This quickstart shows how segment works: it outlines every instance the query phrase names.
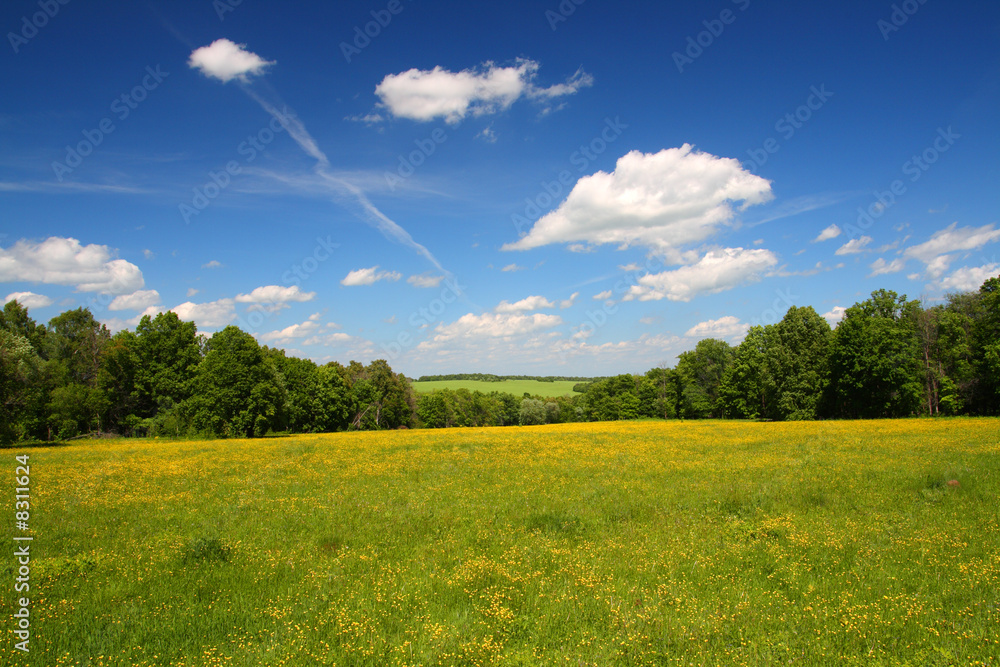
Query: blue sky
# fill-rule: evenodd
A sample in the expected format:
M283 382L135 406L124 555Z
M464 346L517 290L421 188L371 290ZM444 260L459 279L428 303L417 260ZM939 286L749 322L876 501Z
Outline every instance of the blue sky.
M134 326L141 314L173 310L208 334L234 323L266 343L319 361L384 358L407 375L470 372L588 375L636 372L675 363L677 355L709 335L737 343L749 325L779 320L790 305L811 306L835 324L842 310L882 287L933 303L950 291L973 289L999 271L1000 5L967 1L798 3L743 0L685 3L575 1L497 4L443 2L285 3L235 0L126 3L37 0L6 2L1 12L0 83L0 295L21 299L40 322L83 304L113 330Z

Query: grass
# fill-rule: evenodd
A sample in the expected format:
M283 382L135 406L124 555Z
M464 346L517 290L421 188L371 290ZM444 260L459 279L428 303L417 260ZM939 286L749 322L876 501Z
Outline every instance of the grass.
M478 390L484 393L495 391L505 392L520 397L527 393L548 398L574 394L573 387L579 382L573 381L563 381L543 382L535 380L507 380L500 382L490 382L474 380L443 380L439 381L414 381L412 385L417 393L429 393L435 390L446 389L456 390L464 388L470 391Z
M999 420L960 419L815 423L660 422L579 424L517 428L332 434L250 441L90 441L59 448L6 451L11 499L15 454L30 453L32 501L31 652L26 658L5 645L0 663L47 665L777 665L995 665L1000 646ZM11 629L14 593L0 596L0 616ZM16 565L10 548L0 567L12 587ZM0 539L12 545L13 520L3 522Z

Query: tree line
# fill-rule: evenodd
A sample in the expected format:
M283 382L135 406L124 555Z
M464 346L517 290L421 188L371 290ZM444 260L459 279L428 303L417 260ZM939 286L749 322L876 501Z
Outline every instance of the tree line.
M978 291L952 294L931 308L883 289L849 308L835 329L811 307L790 307L779 323L752 327L738 346L707 338L679 356L675 368L657 367L642 375L623 374L579 384L580 394L556 398L458 389L416 395L409 380L384 361L317 364L259 344L254 337L232 325L207 337L172 312L143 317L135 329L112 334L85 308L64 312L45 325L37 324L18 301L7 302L0 314L0 442L65 439L80 435L255 437L274 432L322 432L426 427L497 426L645 418L797 420L827 418L883 418L922 415L1000 415L1000 277L986 280Z

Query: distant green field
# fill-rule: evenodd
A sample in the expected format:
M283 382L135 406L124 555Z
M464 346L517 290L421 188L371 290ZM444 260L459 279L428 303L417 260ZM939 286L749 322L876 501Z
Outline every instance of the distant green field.
M526 392L535 395L546 397L555 397L574 394L573 388L578 382L570 381L542 382L534 380L509 380L501 382L491 382L471 380L447 380L443 381L413 381L413 387L419 393L429 393L435 390L446 389L456 390L462 388L472 391L478 390L484 393L499 391L521 396Z

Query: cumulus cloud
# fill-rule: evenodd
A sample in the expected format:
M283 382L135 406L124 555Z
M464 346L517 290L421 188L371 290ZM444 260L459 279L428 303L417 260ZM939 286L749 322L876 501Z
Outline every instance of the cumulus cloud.
M905 260L900 258L895 259L891 262L886 262L884 258L879 258L870 265L871 271L869 277L899 272L905 267Z
M510 303L505 300L500 302L494 310L498 313L508 313L525 312L537 310L554 308L555 304L541 296L530 296L514 303Z
M654 154L632 151L619 159L612 173L599 172L581 178L561 205L538 220L527 234L517 241L503 245L502 250L526 250L550 244L582 242L590 244L642 245L661 252L677 262L680 246L706 240L726 225L732 225L735 214L734 204L741 202L739 210L772 200L770 182L743 169L739 161L694 150L690 143L678 148L666 149Z
M638 284L631 287L624 300L638 299L642 301L666 299L674 301L689 301L697 295L722 292L744 283L757 281L761 273L777 264L777 257L768 249L726 248L710 251L696 263L675 270L642 276L638 280Z
M198 327L205 327L212 328L225 326L236 320L235 304L234 300L226 298L211 302L201 303L185 302L171 309L182 321L194 321Z
M125 260L113 258L114 253L105 245L92 244L84 246L75 238L50 237L43 242L35 242L22 239L9 248L0 248L0 282L26 282L75 286L77 292L95 292L113 294L128 294L144 287L143 274L137 266Z
M208 45L198 48L190 54L188 62L189 67L199 69L206 77L215 78L225 83L235 78L241 81L247 81L251 75L261 75L269 65L273 65L275 61L267 61L256 54L247 50L245 44L237 44L225 38L220 38Z
M212 260L207 263L202 265L202 268L212 269L221 268L224 266L222 263L216 260Z
M843 319L846 309L847 308L840 306L836 306L826 313L822 314L822 317L828 321L831 326L835 326L837 322Z
M988 243L995 242L1000 238L1000 229L994 229L993 223L976 228L967 226L958 229L956 222L933 234L928 241L908 248L904 251L904 257L917 259L926 265L928 274L934 278L944 275L958 252L975 250Z
M836 238L841 235L842 231L836 224L832 224L823 230L813 241L814 243L821 242Z
M597 300L606 300L611 298L613 294L611 290L606 290L592 296L592 299Z
M515 263L513 263L503 267L501 270L503 272L515 272L525 270L525 267L520 266Z
M16 301L22 306L26 308L44 308L55 302L47 296L28 291L22 291L20 292L14 292L7 295L3 302L5 304L11 301Z
M835 253L835 255L857 254L863 252L865 247L869 245L872 241L872 237L866 236L862 236L858 238L852 239L838 249Z
M478 116L496 113L507 109L521 97L543 101L574 94L583 88L594 84L591 76L579 70L564 83L546 88L537 87L534 83L539 66L538 62L520 58L513 67L500 67L492 62L485 63L479 68L453 72L438 66L431 70L410 69L402 73L387 75L374 91L380 100L380 106L394 116L424 122L440 118L451 124L457 123L468 115Z
M561 301L559 305L560 309L564 309L572 307L579 296L581 292L574 292L569 298Z
M248 294L238 294L234 300L239 303L269 304L293 302L307 302L314 299L316 292L303 292L298 285L288 286L269 285L257 287Z
M373 267L354 270L350 271L346 277L340 283L345 286L361 286L370 285L382 280L393 282L397 281L403 276L399 273L394 271L378 271L378 265Z
M539 313L532 314L508 313L486 313L479 315L470 313L449 324L439 324L435 329L435 334L430 340L422 342L417 348L429 349L459 341L490 339L505 339L522 336L561 325L564 321L558 316Z
M338 328L336 324L330 323L323 325L320 322L321 317L319 313L313 313L306 321L288 326L282 329L265 333L258 336L258 340L263 343L287 343L293 340L317 336L321 331Z
M130 294L117 296L108 306L110 311L131 310L144 310L159 303L160 299L160 295L157 290L140 290Z
M705 321L697 324L685 333L685 337L700 338L710 338L727 339L740 338L745 335L749 328L748 324L740 322L738 318L734 316L726 316L718 319Z
M992 277L1000 276L1000 263L989 263L978 267L964 267L956 270L941 280L934 286L944 291L953 292L978 291L983 282Z
M439 286L444 277L440 275L432 275L430 272L417 275L413 275L407 278L407 282L417 288L435 288Z

